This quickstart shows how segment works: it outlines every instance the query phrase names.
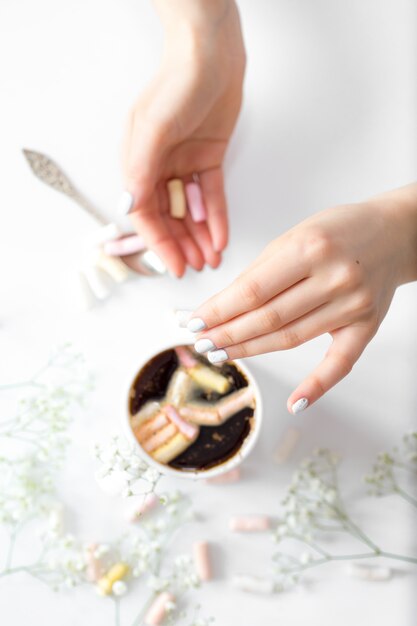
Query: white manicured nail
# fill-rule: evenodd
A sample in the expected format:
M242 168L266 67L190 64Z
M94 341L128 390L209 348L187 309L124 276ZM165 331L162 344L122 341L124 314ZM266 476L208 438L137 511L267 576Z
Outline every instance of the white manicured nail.
M207 357L210 363L214 363L213 364L222 362L228 360L228 355L225 349L218 349L220 350L216 350L209 352L208 351Z
M180 328L187 328L187 325L190 320L192 314L192 310L185 310L177 309L174 311L175 317Z
M205 329L206 325L204 321L200 318L193 318L188 322L187 327L189 331L194 332L199 332Z
M117 208L117 212L121 215L127 215L133 207L134 199L131 193L125 190L120 197L118 203Z
M204 338L199 340L194 344L194 348L198 353L203 354L211 350L215 350L216 346L214 344L210 339Z
M296 414L304 410L308 407L309 403L308 399L306 398L301 398L292 405L292 414Z

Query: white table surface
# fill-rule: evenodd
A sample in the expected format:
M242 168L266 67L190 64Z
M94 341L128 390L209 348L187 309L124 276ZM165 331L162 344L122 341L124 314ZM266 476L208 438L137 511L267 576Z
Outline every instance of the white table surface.
M170 314L173 307L193 307L230 281L272 237L316 211L332 204L354 201L413 180L416 162L415 6L412 0L325 1L317 0L240 2L249 60L244 108L227 160L227 178L232 238L220 270L188 273L184 279L134 280L122 286L114 297L88 313L78 311L71 289L73 270L83 236L92 229L90 221L70 201L43 186L30 174L19 150L25 146L52 155L108 217L112 219L120 190L119 145L125 115L135 96L156 69L163 36L150 2L2 0L0 10L0 278L0 380L15 380L33 372L57 343L70 339L84 352L99 383L85 422L76 424L76 459L62 496L73 512L71 530L78 536L108 538L119 532L124 505L97 490L89 450L91 441L116 429L122 413L123 391L144 354L189 336L176 329ZM194 537L206 537L216 543L218 580L207 585L198 596L206 614L215 615L217 626L241 626L286 624L412 626L415 575L399 575L385 585L348 579L341 566L327 566L309 575L310 585L297 592L264 598L232 590L228 580L233 572L267 573L273 548L268 537L257 539L231 535L227 529L228 515L240 512L274 513L297 462L317 445L333 447L344 456L343 482L356 518L391 549L417 552L410 510L390 499L367 503L360 479L378 450L388 448L416 424L417 285L400 288L381 330L349 377L306 413L292 418L284 409L287 395L321 357L328 340L324 337L290 352L257 357L249 363L258 377L266 404L265 423L258 447L244 466L246 479L239 484L222 487L190 486L196 507L205 520L192 527L183 540L186 550ZM113 624L110 605L85 590L55 595L34 580L17 576L0 585L1 622L10 626ZM283 467L274 466L270 456L282 432L295 423L303 435L293 458ZM127 598L122 617L125 626L135 609L135 598Z

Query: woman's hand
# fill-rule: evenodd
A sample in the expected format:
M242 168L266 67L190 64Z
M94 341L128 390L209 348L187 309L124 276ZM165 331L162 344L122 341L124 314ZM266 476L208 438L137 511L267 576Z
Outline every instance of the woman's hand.
M314 402L347 375L377 330L387 312L397 285L417 279L417 184L406 187L359 204L338 207L324 211L306 220L268 245L260 257L227 288L209 300L195 311L188 326L191 331L200 332L195 346L198 352L208 352L208 359L213 363L272 351L290 349L324 333L331 333L333 342L324 359L291 395L288 401L288 409L294 414Z
M140 97L130 113L124 141L123 162L126 190L122 203L131 214L135 228L145 241L146 245L157 253L174 275L182 276L188 264L199 271L206 263L216 268L221 260L220 254L227 244L227 217L222 168L224 155L241 106L245 58L238 14L233 0L179 0L173 3L169 0L155 0L165 31L165 48L160 69L154 80ZM196 224L188 213L184 220L170 217L166 184L170 178L180 178L185 182L192 180L193 174L198 175L208 220Z

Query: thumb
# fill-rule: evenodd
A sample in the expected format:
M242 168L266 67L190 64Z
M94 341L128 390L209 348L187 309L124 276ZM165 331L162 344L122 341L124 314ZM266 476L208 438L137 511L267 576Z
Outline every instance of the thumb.
M287 407L290 413L295 414L305 409L321 397L348 374L362 353L374 334L369 327L361 326L348 326L337 330L332 333L333 341L323 360L296 389L287 400Z

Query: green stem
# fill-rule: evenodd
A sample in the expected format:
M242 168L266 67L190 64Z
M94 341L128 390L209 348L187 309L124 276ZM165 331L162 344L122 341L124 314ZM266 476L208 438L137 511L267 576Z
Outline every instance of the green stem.
M417 499L412 496L406 492L400 487L397 484L394 490L394 491L414 507L417 507Z
M14 548L16 540L16 531L15 531L11 533L10 538L7 554L6 556L5 569L6 572L10 570L12 561Z
M115 626L120 626L120 599L116 597L115 599L114 597L115 611Z

